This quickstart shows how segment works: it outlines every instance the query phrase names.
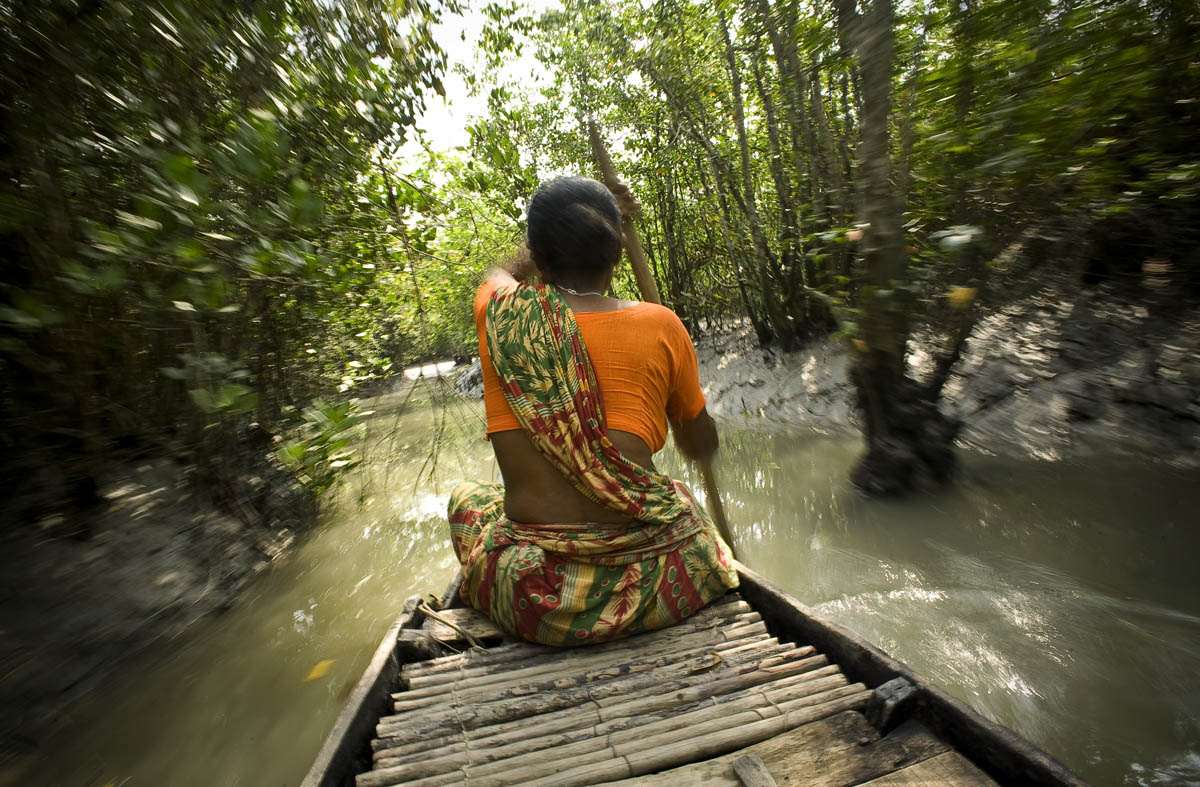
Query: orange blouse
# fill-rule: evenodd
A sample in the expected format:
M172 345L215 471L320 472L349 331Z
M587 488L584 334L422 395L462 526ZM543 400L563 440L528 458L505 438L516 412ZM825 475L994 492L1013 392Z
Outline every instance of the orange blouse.
M668 419L677 423L693 419L704 408L706 401L699 384L697 356L689 334L674 312L663 306L642 302L617 311L575 312L576 321L596 374L609 427L639 435L655 453L665 445ZM521 428L504 397L486 345L485 321L487 303L498 282L490 278L477 291L474 310L483 380L488 434Z

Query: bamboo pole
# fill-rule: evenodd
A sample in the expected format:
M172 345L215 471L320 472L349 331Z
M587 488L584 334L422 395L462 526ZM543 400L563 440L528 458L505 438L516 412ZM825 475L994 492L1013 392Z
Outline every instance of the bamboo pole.
M633 216L626 215L622 217L622 228L625 234L627 254L633 269L642 300L661 305L661 299L646 258ZM729 547L732 556L736 561L737 555L732 536L719 493L711 460L706 460L699 463L706 495L714 522L722 538ZM594 120L588 119L588 134L594 158L602 174L603 182L613 192L619 182L613 164Z
M753 656L762 659L796 651L794 643L780 644L763 631L744 640L727 643L724 647L707 644L699 644L678 652L657 653L649 657L580 670L569 666L553 670L541 670L509 679L502 673L487 677L486 682L454 683L446 684L440 693L411 698L402 693L396 696L393 705L394 714L399 715L449 703L456 706L474 704L508 696L515 697L626 678L651 671L660 676L715 667L731 659L741 661ZM756 647L749 649L739 647L752 642Z
M697 681L713 680L711 675L704 668L712 659L702 659L692 665L693 672L675 670L665 676L643 673L626 674L618 679L574 686L560 690L535 696L511 696L488 702L455 705L456 718L452 720L469 729L503 718L522 718L590 701L601 703L606 699L638 692L660 692L670 685L689 685ZM381 718L376 730L381 734L393 725L413 729L429 725L440 727L448 724L445 710L435 705L402 712ZM730 660L725 670L731 672L756 669L752 659ZM765 633L765 627L752 633Z
M541 665L513 670L498 670L461 679L457 679L409 692L399 692L392 695L396 712L441 702L452 695L459 702L467 697L553 682L560 688L566 687L565 681L577 683L608 679L653 669L664 669L669 672L681 663L710 654L740 654L747 650L795 650L794 642L780 645L764 631L743 640L719 643L703 640L681 643L679 648L638 655L631 659Z
M748 746L802 725L845 711L864 707L872 693L861 684L855 684L815 695L791 700L778 706L749 712L743 723L729 727L723 717L692 725L675 723L681 720L668 719L668 728L660 732L612 743L600 738L601 750L568 758L569 770L553 768L553 763L562 763L558 750L538 751L531 756L511 758L475 767L468 765L449 772L408 782L413 770L408 766L371 771L357 776L357 787L379 787L407 783L412 787L430 787L467 782L478 787L499 787L518 784L542 787L568 787L620 779L666 769L695 760L698 751L704 759Z
M765 691L770 699L778 692L805 683L840 674L840 668L819 655L805 660L808 664L807 670L765 682L756 681L746 682L743 675L708 683L676 693L665 693L626 699L625 703L603 706L593 703L516 720L507 720L469 730L456 726L438 735L418 737L406 732L377 738L372 743L372 751L395 750L397 754L435 749L455 742L469 740L471 749L505 745L514 741L575 730L585 729L601 735L624 726L629 719L649 716L672 717L681 713L736 701L753 694ZM426 741L438 741L437 745L426 745Z
M520 720L531 724L543 720L534 718L569 708L584 716L595 710L599 719L613 718L613 706L626 705L625 712L633 712L640 702L657 703L664 699L677 706L698 699L715 696L808 672L829 663L825 656L817 655L779 664L770 663L760 666L755 659L733 660L715 675L707 670L663 679L652 675L628 678L536 696L511 699L450 709L450 713L407 713L381 719L376 729L379 739L418 735L444 736L457 729L472 730Z
M785 660L798 658L803 652L810 656L812 651L798 651L792 643L781 643L761 636L753 648L723 651L706 647L681 654L678 658L670 654L609 669L595 670L582 674L563 672L542 676L516 683L495 682L480 686L459 688L435 698L421 698L421 704L394 703L397 718L407 714L445 713L447 709L465 708L481 704L588 687L598 687L614 681L636 678L650 672L661 679L713 671L720 672L733 666L757 660L760 666L773 665Z
M416 690L450 679L485 673L499 664L520 658L523 664L574 662L603 657L613 659L627 653L644 654L655 648L698 634L708 633L716 643L723 640L719 632L746 622L758 621L762 618L745 602L739 599L731 602L719 602L706 607L678 624L633 638L621 639L598 645L568 650L546 646L536 646L537 650L516 650L512 658L490 659L487 650L470 657L453 656L405 667L403 673L407 687Z

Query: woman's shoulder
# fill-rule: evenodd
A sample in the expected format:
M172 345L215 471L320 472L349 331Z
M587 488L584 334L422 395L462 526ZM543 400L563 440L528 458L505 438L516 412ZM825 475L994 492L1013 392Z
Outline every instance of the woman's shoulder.
M638 302L646 318L660 324L665 328L678 332L687 333L686 329L680 319L673 310L666 306L647 302Z
M585 313L576 317L582 317L582 322L605 326L606 331L618 330L629 340L639 341L664 340L669 344L692 343L687 330L677 315L668 307L648 302L635 302L631 306L617 310Z

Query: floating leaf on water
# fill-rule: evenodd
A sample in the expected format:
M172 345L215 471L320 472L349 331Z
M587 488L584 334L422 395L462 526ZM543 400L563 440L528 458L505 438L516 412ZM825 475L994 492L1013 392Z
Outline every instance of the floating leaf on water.
M316 680L326 675L335 661L334 659L326 659L318 662L314 665L305 678L305 682Z

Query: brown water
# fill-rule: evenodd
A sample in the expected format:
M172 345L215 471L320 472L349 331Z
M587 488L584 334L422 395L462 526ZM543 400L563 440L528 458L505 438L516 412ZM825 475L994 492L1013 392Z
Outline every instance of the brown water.
M1047 464L965 454L962 480L946 492L903 502L864 501L845 482L858 440L807 434L766 434L726 428L717 470L741 559L832 619L848 625L989 716L1031 738L1098 785L1200 784L1200 584L1196 570L1200 474L1147 463L1103 458ZM176 640L118 668L112 678L65 717L60 729L7 780L13 784L82 785L297 785L384 631L409 593L442 591L455 569L443 521L445 496L457 478L494 476L489 446L481 440L478 409L437 393L442 408L411 406L398 413L396 396L376 401L359 468L319 530L273 568L236 607ZM669 449L659 456L661 466L687 478L690 472ZM331 661L323 675L309 679L319 663ZM437 463L426 458L437 444Z

